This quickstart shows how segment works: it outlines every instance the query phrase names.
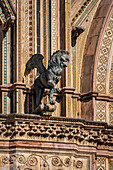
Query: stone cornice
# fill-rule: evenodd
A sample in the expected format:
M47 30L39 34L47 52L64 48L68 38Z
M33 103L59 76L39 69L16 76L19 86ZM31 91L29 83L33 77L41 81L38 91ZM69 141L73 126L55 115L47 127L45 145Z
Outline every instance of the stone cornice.
M77 98L77 100L84 101L86 101L90 99L95 98L97 100L101 100L109 102L113 102L113 96L109 95L107 95L99 94L99 93L95 91L91 91L86 93L78 93L74 90L76 89L72 87L64 87L60 89L61 91L61 93L60 94L54 93L54 96L59 96L60 98L60 96L68 94L72 96L72 98ZM16 90L17 89L22 89L24 93L27 93L34 94L34 90L32 89L30 89L26 87L26 84L17 82L15 82L15 83L7 85L0 85L0 92L12 92ZM46 88L45 95L48 95L49 94L49 90L47 89Z
M71 143L75 144L79 146L84 146L93 147L97 149L112 150L113 150L113 126L110 126L106 123L102 122L86 121L82 119L78 119L62 117L50 117L44 116L42 117L37 115L19 114L11 114L7 115L1 114L0 117L0 140L5 140L3 139L10 141L18 140L35 141L63 143Z
M109 95L104 94L106 95L100 94L98 92L94 91L89 91L91 92L83 93L78 93L74 92L72 95L73 98L77 98L79 100L84 101L89 99L94 98L97 100L101 100L111 102L113 102L113 96Z
M0 85L0 92L11 92L17 89L21 89L25 90L26 89L26 85L23 83L15 82L17 83L5 85L4 83L4 85Z

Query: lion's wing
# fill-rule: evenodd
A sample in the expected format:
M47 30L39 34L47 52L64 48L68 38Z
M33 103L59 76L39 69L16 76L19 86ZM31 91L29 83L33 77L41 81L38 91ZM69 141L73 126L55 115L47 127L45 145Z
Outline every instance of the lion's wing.
M30 72L32 69L37 68L39 73L41 74L42 73L47 69L45 68L42 61L44 57L40 54L34 54L28 61L26 64L26 67L24 75L27 76Z

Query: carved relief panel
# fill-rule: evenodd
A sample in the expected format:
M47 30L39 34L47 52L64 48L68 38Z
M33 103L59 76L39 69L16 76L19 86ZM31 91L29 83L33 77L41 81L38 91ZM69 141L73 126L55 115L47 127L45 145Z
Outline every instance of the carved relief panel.
M57 155L51 154L39 154L33 153L35 154L13 154L9 156L1 156L0 159L0 168L4 168L14 170L14 169L17 170L71 170L69 169L74 170L88 170L90 169L89 164L89 158L87 157L76 157L76 155L66 154L61 154L63 155L57 153Z

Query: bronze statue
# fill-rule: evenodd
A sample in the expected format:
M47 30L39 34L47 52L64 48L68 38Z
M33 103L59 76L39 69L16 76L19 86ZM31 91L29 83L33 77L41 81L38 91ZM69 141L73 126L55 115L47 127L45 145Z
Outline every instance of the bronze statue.
M37 107L41 104L41 100L42 100L45 89L45 88L50 89L50 94L49 96L50 104L53 105L55 104L55 101L53 99L53 91L54 91L58 93L61 91L57 88L56 89L56 84L58 83L61 78L62 73L62 69L63 67L67 67L69 62L69 55L68 51L62 50L63 51L58 50L52 55L50 60L48 64L48 68L46 69L44 66L42 61L44 57L40 54L34 54L28 61L26 65L26 67L24 75L27 76L33 68L37 68L38 74L39 72L39 77L35 80L34 85L36 96L36 103Z

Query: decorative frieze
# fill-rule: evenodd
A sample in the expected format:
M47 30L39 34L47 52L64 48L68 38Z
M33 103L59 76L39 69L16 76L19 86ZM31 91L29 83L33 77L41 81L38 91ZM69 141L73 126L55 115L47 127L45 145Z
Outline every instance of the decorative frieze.
M109 127L106 123L98 122L90 122L79 119L54 117L42 117L35 115L14 114L9 114L11 115L0 115L0 140L4 139L11 140L17 139L20 140L26 140L43 141L71 143L73 143L84 146L91 146L99 148L104 148L113 150L113 140L112 127Z
M58 168L62 168L67 170L74 169L83 169L85 170L90 169L89 161L89 157L88 156L84 156L84 158L82 155L78 157L76 154L69 154L61 155L63 154L58 155L50 153L46 154L48 153L43 154L37 153L28 154L22 153L24 154L18 154L17 152L17 154L5 155L0 156L0 167L4 167L5 168L9 166L11 168L12 166L15 167L16 170L32 170L41 169L39 170L47 169L52 170Z

